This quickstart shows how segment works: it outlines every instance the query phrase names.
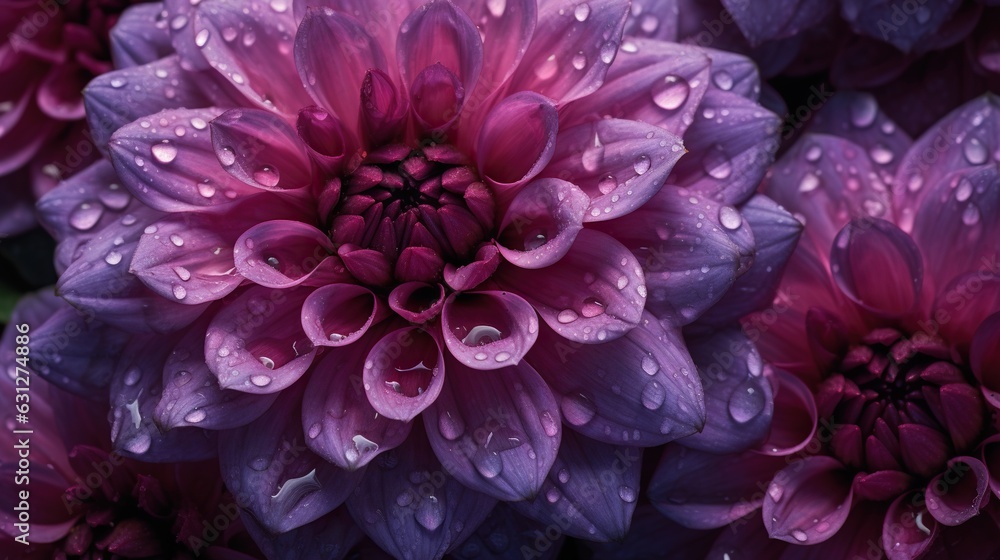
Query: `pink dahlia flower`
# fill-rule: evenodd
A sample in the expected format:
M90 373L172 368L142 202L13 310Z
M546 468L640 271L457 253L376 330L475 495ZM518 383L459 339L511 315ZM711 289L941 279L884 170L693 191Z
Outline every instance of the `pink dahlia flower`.
M100 156L85 127L82 89L94 77L112 69L112 57L121 65L129 63L129 52L120 44L128 33L149 33L133 26L134 21L127 17L113 37L108 35L122 11L138 0L3 0L0 4L0 33L5 39L0 60L0 72L6 80L0 95L0 174L3 178L2 196L4 201L0 208L0 236L15 235L36 225L33 210L35 200L53 187L58 181L87 166ZM133 14L148 13L148 8L140 8Z
M499 500L530 519L565 519L561 534L606 541L624 534L639 494L640 449L697 433L705 424L705 395L678 329L688 324L724 325L767 301L784 256L770 248L788 233L773 224L789 216L755 190L776 147L777 119L755 102L760 88L754 65L741 56L656 41L622 39L629 4L626 0L567 1L285 2L187 0L162 4L170 48L160 59L164 36L130 36L136 65L102 75L85 92L90 122L108 155L40 200L39 208L58 241L59 292L69 303L41 327L54 349L68 320L91 334L64 342L58 355L75 357L74 367L49 359L42 373L58 384L89 394L110 390L115 448L134 457L161 462L199 454L217 444L224 477L231 491L253 496L244 504L265 548L292 530L314 531L340 503L378 545L397 557L437 557L468 538ZM711 78L720 72L732 79L723 89Z
M771 170L762 188L806 224L802 240L789 262L773 308L745 320L745 331L756 337L776 391L770 442L738 454L713 454L670 446L652 482L651 497L658 508L675 522L694 528L722 528L711 557L748 558L994 558L1000 553L996 501L1000 494L1000 438L998 434L1000 321L1000 171L1000 106L996 97L984 96L959 108L913 143L883 114L870 95L841 94L818 116L814 127ZM694 486L706 471L720 474L714 486Z
M63 303L49 292L23 297L0 344L5 373L0 378L0 396L7 405L3 415L4 429L0 438L0 545L6 554L22 559L109 558L131 559L148 558L192 559L196 557L235 560L248 560L262 557L241 522L236 498L224 488L215 460L165 465L142 463L111 450L103 407L58 389L31 374L32 355L30 350L19 371L18 358L25 358L17 347L33 348L33 328ZM26 333L17 329L17 325L29 325ZM27 411L22 419L15 404Z

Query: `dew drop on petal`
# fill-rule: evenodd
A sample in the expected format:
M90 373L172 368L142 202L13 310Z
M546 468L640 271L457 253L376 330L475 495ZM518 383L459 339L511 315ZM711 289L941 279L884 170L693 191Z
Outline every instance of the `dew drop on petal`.
M499 18L503 16L506 10L506 0L487 0L487 8L492 16L496 18Z
M193 127L198 130L204 130L208 126L206 121L199 117L194 117L189 121Z
M732 206L721 206L719 213L719 218L720 222L726 229L735 230L741 226L743 222L740 212Z
M645 155L640 155L633 164L633 169L637 175L642 175L649 171L651 166L651 162L649 157Z
M416 520L421 526L429 531L434 531L440 527L445 518L445 512L443 507L437 497L432 495L422 499L418 505L414 514Z
M734 84L733 77L729 73L724 70L720 70L713 75L713 81L718 88L727 91L731 90Z
M605 195L609 194L616 188L617 182L614 176L608 175L600 180L598 184L598 188L601 193Z
M110 251L105 257L105 262L110 265L116 265L120 263L122 259L122 254L117 251Z
M662 406L666 396L666 391L662 385L655 381L652 381L646 385L641 394L641 399L643 406L650 410L656 410Z
M804 193L813 191L820 186L820 179L813 173L810 172L805 174L799 184L798 191Z
M172 291L174 297L178 300L182 300L187 296L187 291L185 287L178 284L173 286Z
M206 411L198 409L188 413L188 414L184 416L184 421L189 423L194 424L201 422L206 418Z
M875 100L869 96L860 96L851 104L850 111L850 115L851 121L856 127L863 128L870 126L875 120L878 110Z
M503 464L498 452L489 450L484 448L478 448L473 457L473 461L477 469L482 476L488 479L492 479L499 475L503 468Z
M256 375L249 378L252 384L258 387L264 387L270 384L272 380L269 376L265 375Z
M891 163L894 159L895 155L890 149L883 144L879 143L870 149L869 154L872 160L879 164L884 165Z
M672 111L677 109L684 104L688 97L690 92L690 86L687 81L678 76L672 75L668 75L661 81L656 82L651 91L652 101L660 108L668 111Z
M962 219L963 223L970 226L974 225L979 222L980 218L980 213L978 209L975 205L970 204L965 210L962 215Z
M957 188L956 187L955 197L957 201L962 202L967 201L971 196L973 191L973 187L970 181L966 178L962 178Z
M172 162L176 158L178 151L175 146L166 142L165 142L152 145L150 149L153 157L159 162L165 164Z
M623 485L619 487L618 492L619 496L624 502L631 503L635 502L637 495L635 489L627 485Z
M790 535L796 540L800 542L805 542L808 538L805 532L798 530L793 530Z
M224 147L218 152L217 156L221 164L226 167L233 166L231 165L235 164L236 158L235 153L232 148Z
M264 166L254 171L253 175L253 179L257 182L266 187L273 187L277 185L280 177L277 169L269 166Z
M733 420L739 423L745 423L750 421L760 415L764 408L766 403L765 395L757 383L753 380L747 380L735 389L730 396L728 403L728 411Z
M86 231L92 229L98 222L103 215L104 209L101 204L95 203L83 202L76 207L69 215L69 221L71 226L80 231Z
M462 436L465 432L465 424L461 419L453 417L450 412L445 412L440 414L438 420L438 428L441 434L447 439L452 441Z
M560 403L560 408L566 421L575 426L581 426L586 424L592 420L596 414L596 408L592 401L583 394L573 394L563 397Z
M581 22L585 22L588 18L590 14L591 10L590 5L586 3L582 3L577 5L574 11L574 16L577 21Z
M197 33L195 37L195 44L199 47L204 47L207 43L210 37L210 33L208 29L203 29Z
M806 150L805 157L806 161L815 162L819 160L822 155L822 149L819 145L813 144Z
M987 159L987 149L978 138L970 137L964 142L963 149L963 154L968 163L974 165L984 164Z
M659 370L659 363L650 356L644 356L641 361L641 366L644 372L648 375L652 376L656 374Z
M572 61L571 61L574 68L578 70L581 70L585 68L587 63L587 58L583 52L579 52L573 56Z

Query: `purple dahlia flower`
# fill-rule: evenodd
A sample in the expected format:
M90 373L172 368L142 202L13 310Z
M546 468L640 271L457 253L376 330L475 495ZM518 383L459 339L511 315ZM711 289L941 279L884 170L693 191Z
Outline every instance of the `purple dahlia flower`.
M1000 233L998 229L1000 208L1000 105L990 94L962 106L913 143L879 110L872 95L841 94L818 116L816 124L770 171L762 189L805 222L804 235L787 268L773 308L747 318L744 330L757 339L775 388L772 441L742 453L716 454L670 446L652 482L650 494L659 509L678 524L705 529L723 527L710 557L749 558L995 558L999 553L996 500L1000 491L1000 438L997 425L1000 334ZM706 471L723 474L714 486L694 487Z
M120 452L154 462L206 456L217 443L224 479L235 494L247 493L248 526L275 555L313 541L286 537L293 531L321 534L341 503L377 545L398 557L438 557L470 536L499 500L530 519L563 519L559 534L604 541L624 535L637 499L641 449L699 432L706 421L703 389L678 329L688 324L727 324L769 299L783 255L771 247L787 233L771 225L789 216L755 190L776 148L777 118L756 103L760 85L752 62L725 52L623 37L628 1L488 1L266 3L205 0L163 3L164 32L129 36L135 65L97 77L85 91L89 120L108 155L39 201L45 222L58 240L59 292L69 303L39 328L54 348L69 321L90 334L62 343L59 356L73 356L74 368L50 359L40 372L56 383L90 395L111 391L112 436ZM720 71L733 79L721 89L710 78Z
M242 525L236 500L223 486L216 461L162 465L142 463L111 450L103 407L65 392L17 368L17 347L33 348L31 326L49 315L62 302L49 292L26 296L19 304L0 344L0 356L6 366L0 380L0 395L8 406L3 416L4 430L0 439L0 496L0 545L7 554L26 559L79 558L163 558L192 559L196 557L238 560L262 557ZM15 413L15 404L26 406L26 424ZM16 325L29 325L25 334ZM32 354L26 354L29 373Z
M128 54L120 48L123 35L131 32L146 33L123 21L116 36L108 36L122 11L138 0L3 0L0 4L0 31L5 39L0 70L6 82L0 97L0 175L5 180L2 191L5 202L0 209L0 236L17 234L35 225L33 208L35 201L62 179L92 163L100 155L85 129L82 89L94 77L112 69L112 56L121 64L128 64Z

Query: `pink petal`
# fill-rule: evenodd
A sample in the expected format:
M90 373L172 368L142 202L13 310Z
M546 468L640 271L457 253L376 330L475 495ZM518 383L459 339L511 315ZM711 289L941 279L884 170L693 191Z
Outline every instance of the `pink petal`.
M494 193L509 200L516 190L538 174L551 161L555 148L555 141L559 120L555 107L551 100L531 92L520 92L506 98L490 111L481 127L476 145L476 161L480 174L494 189Z
M329 176L339 176L352 150L353 141L349 132L345 131L341 121L317 106L301 109L297 120L296 127L299 136L305 144L308 151L314 162Z
M980 324L972 341L969 359L971 367L976 378L981 384L981 389L987 401L995 408L1000 408L1000 313L994 313Z
M635 257L615 240L605 234L585 229L579 232L573 246L558 263L545 269L528 270L509 265L500 268L495 277L499 284L516 292L531 303L549 326L563 337L577 342L599 343L620 337L639 323L646 297L643 273Z
M993 266L987 264L988 260L984 260L978 265L973 265L966 269L955 268L948 271L939 268L932 271L937 276L946 276L960 270L971 270L956 276L946 285L938 287L937 295L928 316L939 329L940 337L947 341L961 354L967 353L977 331L990 315L1000 309L1000 277L986 271ZM964 248L955 246L952 254L961 253ZM972 271L981 265L982 268Z
M75 120L84 117L84 106L79 94L88 81L89 75L83 69L74 64L61 64L53 67L39 85L36 95L36 102L41 110L49 117L60 120Z
M474 289L493 275L501 261L500 253L496 245L482 245L476 254L475 260L458 268L448 262L443 269L443 277L448 286L455 290L461 291Z
M784 456L793 454L807 446L817 432L817 424L818 414L811 390L796 376L782 370L771 370L774 399L774 414L771 424L771 431L765 443L761 445L761 452L771 455ZM824 423L822 429L826 430L829 438L830 427Z
M445 383L445 364L438 341L427 332L417 327L406 327L388 333L372 347L365 362L363 372L364 389L373 408L379 413L389 418L408 422L435 402Z
M984 463L972 457L956 457L949 460L945 471L932 479L928 484L924 496L931 515L943 525L954 526L962 524L980 513L989 499L989 471Z
M770 537L796 544L815 544L827 540L841 528L850 512L853 493L850 476L843 470L843 466L835 459L823 456L810 456L778 472L768 487L763 503L762 514Z
M327 109L344 122L353 123L359 114L360 100L359 93L366 74L374 69L386 71L388 66L382 46L370 35L359 21L345 13L310 5L298 27L295 38L295 65L308 93L317 104Z
M470 99L486 99L514 73L526 51L534 32L537 18L537 2L533 0L507 0L502 3L487 4L477 0L454 0L455 5L464 11L472 22L477 22L477 27L483 42L483 65L476 91L467 92Z
M928 512L920 495L914 492L909 492L901 495L892 502L885 517L882 533L882 545L888 558L892 560L910 560L921 557L928 549L938 534L938 523Z
M288 190L301 188L311 184L313 175L309 157L305 146L296 132L288 123L269 112L253 109L232 109L215 118L210 125L212 143L220 164L232 175L250 186L266 190Z
M542 176L559 178L579 186L590 198L590 206L584 217L586 221L603 221L626 215L640 207L657 193L676 162L685 154L681 139L660 128L633 121L610 119L603 119L560 131L552 161L542 172Z
M409 104L407 98L400 91L389 76L378 69L368 71L364 79L361 90L362 102L359 127L366 144L371 147L380 146L397 138L405 129L406 120L409 115Z
M830 259L834 280L842 293L862 307L887 316L903 315L913 309L920 294L923 275L923 263L920 250L911 237L891 223L880 219L856 219L843 228L838 235L831 250Z
M404 319L412 323L423 324L433 319L440 313L445 301L445 291L444 286L417 282L406 282L393 289L388 298L388 303L391 309Z
M945 438L938 430L919 424L901 424L898 428L898 435L902 460L908 470L919 475L929 477L937 474L944 465L950 454L949 444Z
M497 247L506 261L524 269L540 269L551 265L563 258L570 249L583 225L584 212L589 202L588 197L576 186L560 179L540 179L532 182L519 191L510 204L500 225L500 234L497 241Z
M880 470L869 474L859 473L854 477L853 487L856 498L861 500L876 501L884 501L893 499L913 487L914 481L913 477L899 471L891 470Z
M453 357L470 368L477 370L490 370L518 364L534 343L538 332L538 320L534 310L524 299L508 292L465 292L452 294L445 302L441 317L441 326L445 344Z
M438 62L423 69L416 77L410 87L411 105L414 115L420 124L425 134L432 134L437 131L448 130L456 120L465 100L467 93L457 76Z
M386 317L387 312L380 300L369 289L353 284L328 284L314 291L303 303L302 316L302 326L304 331L315 346L346 346L353 343L366 333L369 328Z
M242 234L234 245L233 256L236 268L246 278L259 285L275 288L289 288L303 283L329 259L334 248L328 237L314 227L303 222L291 220L272 220L255 225Z

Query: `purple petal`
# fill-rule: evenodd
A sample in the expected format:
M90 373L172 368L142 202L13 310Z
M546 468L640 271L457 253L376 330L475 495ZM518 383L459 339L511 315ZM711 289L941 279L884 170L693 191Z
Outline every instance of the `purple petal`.
M943 525L954 526L962 524L980 513L989 499L989 486L990 476L986 465L978 459L960 456L949 460L945 472L937 475L927 484L927 490L924 494L928 508L932 516Z
M851 510L852 491L851 478L844 470L840 462L832 458L823 456L810 456L779 471L769 485L764 499L762 513L770 537L795 544L815 544L827 540L841 528Z
M586 221L603 221L623 216L639 208L657 193L676 162L685 153L680 139L661 128L638 122L613 119L604 119L562 130L557 137L556 150L552 160L543 172L543 176L559 178L579 186L590 198L590 205L584 217Z
M162 375L162 394L153 413L156 422L168 430L184 426L190 426L213 430L225 430L246 425L262 415L274 401L277 395L258 395L229 390L223 390L204 360L203 347L208 321L202 321L200 325L189 329L166 359Z
M410 86L410 103L413 113L425 134L430 134L452 128L465 101L466 93L457 76L440 63L436 63L423 69L416 77Z
M409 115L409 106L407 98L400 91L389 76L383 72L376 69L368 71L362 84L361 95L362 103L361 108L360 131L368 146L380 146L391 141L405 129L405 122Z
M616 220L595 224L596 228L608 234L632 249L637 261L643 265L648 290L647 309L659 317L675 325L683 325L692 322L724 295L733 283L739 271L745 267L749 258L730 235L742 226L742 218L736 209L694 195L685 189L667 188L635 212Z
M440 393L445 382L445 364L439 343L433 336L417 327L407 327L388 333L371 348L364 365L363 375L364 389L370 403L377 412L389 418L408 422L433 403Z
M353 142L349 132L345 131L342 121L319 107L309 107L300 110L296 124L297 133L304 143L312 159L327 176L340 176L352 150Z
M834 279L841 292L857 304L867 309L888 315L902 315L913 308L920 294L923 275L923 263L920 250L912 238L888 221L876 219L856 219L843 228L838 235L831 250L830 261Z
M410 432L411 424L394 420L378 413L371 405L365 393L362 375L365 355L356 348L333 348L317 363L310 376L303 402L302 426L307 435L306 444L316 453L339 467L352 471L363 467L379 455L401 444ZM379 325L363 337L359 345L365 346L376 343L388 327Z
M540 179L532 182L519 191L510 204L500 225L500 234L497 241L497 248L506 261L524 269L540 269L551 265L562 259L571 248L583 224L584 212L590 202L586 194L573 184L559 179Z
M730 529L722 530L706 558L723 558L727 554L732 558L737 558L744 555L748 558L781 558L783 552L793 549L786 543L769 537L759 514L747 516L734 522Z
M204 347L206 361L222 388L258 394L274 393L290 386L302 376L312 363L316 351L302 330L299 308L312 289L276 290L255 286L244 291L214 316L209 325Z
M458 80L464 91L471 94L478 80L483 63L483 44L475 25L464 12L449 1L432 1L414 10L401 25L396 43L396 55L403 84L410 89L411 95L415 94L419 74L429 67L439 63Z
M324 262L329 258L334 249L329 237L311 225L296 220L272 220L255 225L241 235L234 245L233 256L236 268L244 277L259 285L275 288L289 288L305 282L316 271L326 266Z
M658 445L693 433L701 429L705 420L704 396L695 368L678 332L665 330L651 315L646 314L640 324L618 339L595 346L566 341L549 329L543 327L538 342L526 359L541 375L559 398L564 421L575 430L591 438L608 443L620 444L628 441L643 445Z
M517 514L508 504L501 502L493 510L472 536L449 554L459 560L513 560L521 558L524 552L530 552L530 557L534 560L552 560L558 557L566 539L562 532L554 530L546 537L547 527L543 524Z
M556 401L546 384L534 369L525 362L504 369L485 372L469 369L446 354L445 358L449 375L439 397L423 416L431 445L442 463L448 465L450 474L467 487L502 500L531 499L539 490L555 459L562 433Z
M387 314L380 300L369 289L353 284L328 284L314 291L303 303L302 318L303 330L315 346L346 346L358 340L372 325L381 321Z
M679 16L681 4L678 0L633 0L630 16L626 23L624 35L628 37L635 37L649 39L658 39L662 41L676 43L680 42L678 34Z
M705 393L706 423L702 431L685 438L680 442L688 447L716 453L733 453L755 446L763 441L769 433L774 406L770 383L763 377L761 357L747 337L738 330L722 331L711 337L688 343L692 357L697 365Z
M538 320L534 310L525 300L514 294L506 292L487 291L454 293L445 301L441 317L441 326L445 344L453 357L470 368L477 370L491 370L517 364L531 348L537 338Z
M891 44L903 52L908 52L920 43L929 39L941 25L955 13L959 3L942 3L920 4L905 12L898 5L886 3L870 3L857 0L846 0L841 7L841 14L854 31ZM909 15L916 12L915 18Z
M630 39L620 50L603 86L595 92L567 106L561 115L563 126L570 126L606 117L643 122L663 128L681 137L695 117L700 103L709 86L710 60L701 50L693 47L639 39Z
M353 123L359 113L361 87L367 73L375 69L386 72L389 68L381 46L357 20L347 14L329 9L309 6L295 36L295 64L302 82L315 102L346 122Z
M711 59L711 86L714 90L731 92L756 102L761 95L761 81L756 61L747 56L728 51L705 48L703 52Z
M889 560L910 560L921 557L928 549L938 534L938 523L927 511L918 493L910 492L901 495L893 501L886 513L883 526L881 543Z
M215 118L210 125L212 143L219 162L231 175L250 186L266 190L288 190L301 188L312 184L312 168L307 150L297 133L287 122L267 111L252 109L232 109Z
M487 516L496 503L495 499L468 488L451 476L434 455L423 432L423 427L418 424L404 444L382 456L369 466L362 481L347 502L352 516L357 519L367 534L382 548L396 558L439 558L449 549L465 540Z
M169 33L162 27L155 24L163 10L162 6L147 4L131 6L123 12L109 34L111 54L116 69L138 66L158 60L173 52Z
M528 90L537 92L561 103L566 103L593 93L600 87L617 53L629 7L628 2L620 0L598 0L574 5L560 2L544 3L538 7L538 21L530 44L511 81L513 91ZM575 61L568 59L569 53L574 53Z
M552 158L555 148L555 140L559 122L559 117L551 100L532 92L519 92L506 98L490 111L481 127L476 145L477 165L481 176L493 186L495 194L506 195L507 200L516 190L538 174Z
M300 419L302 391L301 386L296 390L283 392L268 412L250 424L228 432L219 442L219 458L222 475L228 489L235 495L242 508L249 511L262 526L273 533L283 533L303 526L320 518L341 504L355 488L363 472L352 473L341 470L313 453L305 446Z
M730 92L711 90L704 97L701 111L685 134L685 143L692 155L681 159L668 179L668 183L686 187L694 192L727 204L741 204L752 196L773 159L778 147L777 131L779 120L776 115L764 110L755 102Z
M260 191L230 176L219 163L208 134L204 130L209 122L219 114L217 109L177 110L164 111L136 121L117 130L110 141L111 159L122 182L136 198L153 208L167 212L192 211L230 203L239 196ZM179 137L174 132L179 127L189 132ZM157 123L153 133L152 123Z
M274 534L258 523L253 516L241 516L241 520L249 533L266 557L275 560L309 560L322 557L331 560L340 560L347 557L350 552L363 539L363 533L350 516L346 507L340 507L316 520L286 532Z
M423 324L435 318L442 310L445 298L445 291L444 286L417 282L408 282L395 287L388 297L388 303L391 309L401 317L412 323Z
M995 408L1000 408L1000 313L994 313L982 322L978 327L972 340L969 356L969 362L975 377L981 385L981 389L986 400Z
M218 5L198 6L192 24L195 44L199 46L206 61L250 101L265 109L275 109L294 115L300 108L311 104L297 72L289 32L296 27L291 11L287 9L287 3L279 4L284 10L271 10L266 18L249 16L243 13L244 8L237 4L222 3ZM227 28L244 29L240 40L226 41Z
M687 528L700 529L712 529L731 524L734 528L745 522L739 520L756 513L763 503L764 496L761 489L786 463L784 457L774 457L751 452L721 455L685 448L678 445L668 445L647 490L653 505L664 515Z
M621 540L627 534L638 497L639 479L642 454L639 448L611 445L594 441L572 431L565 432L555 462L538 496L532 501L515 502L510 506L517 512L546 524L556 523L566 535L590 540L606 541Z
M556 264L541 270L529 270L507 265L500 268L495 277L499 284L519 294L531 303L549 326L565 338L578 342L599 343L620 337L639 323L646 297L643 273L636 258L616 240L606 234L585 229L579 232L573 245L564 257Z
M757 4L752 8L746 3L735 0L721 0L743 34L753 46L762 42L796 35L819 23L831 13L833 5L822 0L774 0Z
M474 289L492 276L497 269L501 261L500 252L496 245L484 245L477 252L473 261L457 268L449 263L444 266L443 277L448 286L455 290L461 291Z

